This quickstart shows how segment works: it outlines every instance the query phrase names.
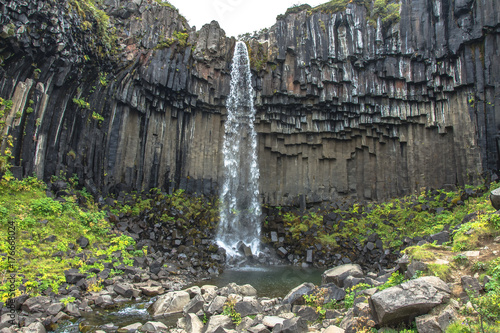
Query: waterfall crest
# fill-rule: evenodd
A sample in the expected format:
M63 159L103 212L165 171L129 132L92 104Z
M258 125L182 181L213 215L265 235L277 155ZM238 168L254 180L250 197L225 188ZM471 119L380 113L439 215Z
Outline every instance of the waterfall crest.
M220 211L220 220L216 240L220 247L225 248L228 255L233 256L238 254L237 249L240 241L250 248L253 254L258 254L260 245L260 225L261 209L259 199L259 172L257 158L257 136L254 128L255 112L253 101L253 89L251 83L251 76L248 53L246 46L243 42L237 42L234 53L231 72L231 81L230 92L226 104L228 114L225 124L225 131L223 143L223 182L220 195L221 206Z

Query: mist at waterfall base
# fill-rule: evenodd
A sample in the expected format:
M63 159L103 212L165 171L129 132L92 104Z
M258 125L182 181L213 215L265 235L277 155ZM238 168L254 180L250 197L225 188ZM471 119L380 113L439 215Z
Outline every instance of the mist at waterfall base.
M220 220L217 232L216 241L218 245L226 250L226 254L231 257L241 256L238 251L242 244L249 248L254 256L260 252L261 208L259 200L259 172L257 158L257 136L254 128L255 112L253 101L254 92L251 83L251 74L248 53L246 46L243 42L236 42L231 71L231 80L230 93L226 102L227 114L223 144L223 178L220 196L221 207L220 212Z

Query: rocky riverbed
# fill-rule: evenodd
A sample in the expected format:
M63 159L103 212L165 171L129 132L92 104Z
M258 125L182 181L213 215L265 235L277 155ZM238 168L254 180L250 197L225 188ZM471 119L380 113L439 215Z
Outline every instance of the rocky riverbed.
M122 326L117 322L109 322L96 327L84 319L79 321L79 331L114 332L202 332L206 333L217 332L358 332L364 328L404 325L415 319L418 332L443 332L449 324L457 318L458 302L450 299L457 294L457 289L434 276L414 278L416 262L408 266L403 259L401 264L392 269L376 273L363 271L358 264L347 264L328 269L323 273L321 284L303 283L292 289L283 297L258 297L256 289L249 284L241 285L231 283L223 287L207 285L184 288L187 281L184 275L170 276L166 279L141 281L127 279L130 275L113 279L102 291L83 293L77 285L81 285L77 279L71 280L77 284L71 287L68 295L32 297L22 296L14 300L18 313L15 319L23 321L23 328L9 325L9 313L3 313L1 324L1 333L20 332L41 333L54 329L68 321L88 317L90 313L119 307L125 303L150 301L147 305L147 315L144 311L144 320ZM462 277L462 292L468 289L478 291L484 288L474 277ZM393 286L395 275L408 279L402 284ZM176 324L164 324L169 317L178 319ZM68 296L74 297L73 302L63 303Z

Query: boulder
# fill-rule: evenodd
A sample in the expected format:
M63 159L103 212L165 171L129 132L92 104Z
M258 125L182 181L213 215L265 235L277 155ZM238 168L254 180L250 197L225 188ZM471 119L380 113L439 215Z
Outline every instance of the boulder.
M270 333L270 332L266 326L262 324L259 324L257 325L247 329L250 333Z
M299 306L294 306L293 312L305 320L309 322L314 322L319 319L319 314L316 310L316 309L310 306L303 305Z
M305 304L303 297L303 295L304 295L308 294L314 290L315 286L314 284L310 283L304 283L300 285L291 290L283 299L282 303L285 304L300 305Z
M461 284L464 290L464 291L469 292L474 296L478 296L480 291L483 289L481 285L477 279L471 276L461 276Z
M160 286L147 286L143 287L140 287L140 291L146 296L152 297L155 296L162 294L164 292L164 288Z
M47 311L51 303L50 298L45 296L36 296L38 297L33 297L26 300L23 304L21 308L22 310L27 312L30 313L39 312L43 313Z
M344 333L344 329L341 328L337 326L333 325L329 326L322 332L325 333Z
M140 327L139 330L142 332L168 332L168 327L164 324L160 322L150 321Z
M238 293L243 296L257 296L257 291L253 286L249 284L244 284L246 285L239 286L239 288Z
M47 312L50 315L54 316L58 313L64 309L64 305L61 303L53 303L48 307Z
M322 275L322 284L333 283L339 287L343 287L345 279L350 276L358 278L362 278L364 274L360 266L356 264L345 264L325 271Z
M306 320L300 317L292 317L294 318L287 319L282 323L284 324L277 324L273 330L273 333L275 332L282 333L304 333L308 332L308 326Z
M441 333L443 332L440 327L438 322L436 316L431 315L427 314L427 315L420 316L415 319L417 330L418 332L433 333Z
M21 330L21 332L26 333L46 333L46 330L44 326L41 322L34 322L27 327L23 327Z
M204 311L211 315L214 314L218 314L222 312L223 311L223 307L227 299L227 297L223 296L216 296L208 306L206 310Z
M397 286L386 289L373 295L370 300L371 305L379 325L389 325L398 323L420 315L426 314L433 308L449 300L451 291L444 281L436 277L429 276L409 281Z
M185 313L196 313L204 308L203 307L205 301L202 295L197 295L189 301L189 303L184 306L183 311Z
M97 297L95 301L95 305L98 307L104 308L108 308L114 305L114 302L112 296L108 295L103 295L98 297Z
M202 333L203 329L203 323L199 318L198 316L192 313L189 313L185 315L185 329L187 332L194 333Z
M278 324L283 324L283 323L285 319L277 316L265 316L262 320L262 324L266 326L266 327L273 328Z
M65 313L73 317L81 317L81 314L76 304L72 303L68 303L65 308Z
M80 236L76 241L77 244L83 249L85 249L89 244L89 239L83 236Z
M80 273L78 269L70 269L65 271L64 271L66 282L70 284L76 284L80 281L86 278L86 275L81 273Z
M258 301L255 298L251 300L237 302L234 306L235 311L241 314L241 317L245 317L251 315L255 315L259 314L262 310L262 308Z
M114 285L113 289L117 294L127 298L131 298L134 294L134 289L132 285L127 283L119 283L115 285Z
M497 211L500 210L500 188L499 188L492 190L490 196L490 200L492 205Z
M214 333L219 328L223 328L232 329L235 327L230 317L225 315L213 315L215 316L211 316L208 322L204 333Z
M138 322L118 329L117 332L120 333L133 333L137 331L142 325L143 324Z
M16 324L19 322L18 314L17 313L12 316L11 315L10 313L4 313L0 318L0 329L6 328Z
M149 307L148 310L153 317L157 317L182 312L184 307L189 303L190 299L189 294L184 291L173 291L159 297L158 300Z

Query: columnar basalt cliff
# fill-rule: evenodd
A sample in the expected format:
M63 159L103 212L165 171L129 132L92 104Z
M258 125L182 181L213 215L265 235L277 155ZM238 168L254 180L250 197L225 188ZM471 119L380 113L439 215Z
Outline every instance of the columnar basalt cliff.
M281 16L275 26L246 41L250 47L255 83L262 201L273 205L296 204L301 195L308 203L347 197L362 199L379 199L409 193L424 187L456 186L477 181L483 172L498 170L498 137L500 102L500 3L488 0L402 0L398 22L387 23L373 16L371 7L350 3L344 11L330 13L309 9ZM220 176L221 148L226 112L225 103L229 90L231 58L236 39L227 37L216 21L195 31L175 9L149 0L105 0L104 4L117 37L115 42L108 27L81 8L75 0L27 1L11 0L0 4L0 49L2 65L0 72L0 96L14 102L6 116L3 135L12 135L14 172L21 176L35 174L45 179L62 171L77 175L95 194L159 187L163 189L184 188L191 192L209 194L217 192Z

